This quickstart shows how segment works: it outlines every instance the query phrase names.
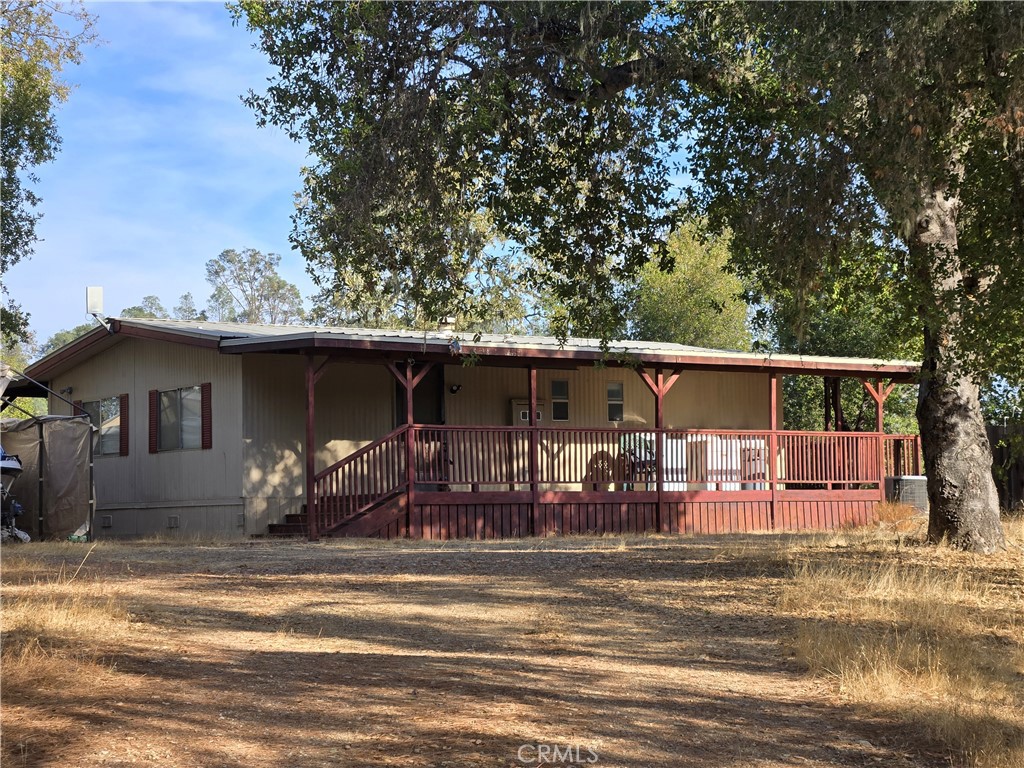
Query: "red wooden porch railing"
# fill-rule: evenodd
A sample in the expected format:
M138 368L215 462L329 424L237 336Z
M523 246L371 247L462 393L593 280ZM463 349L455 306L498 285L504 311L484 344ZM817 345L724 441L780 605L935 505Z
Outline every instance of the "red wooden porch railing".
M576 490L607 490L654 489L657 482L656 449L659 436L663 447L662 486L664 490L767 490L770 482L769 461L773 433L778 445L775 462L779 486L787 488L878 485L886 475L915 473L920 464L917 436L883 435L885 474L880 469L879 434L851 432L792 432L760 430L657 430L537 428L539 451L536 482L543 488L574 485ZM415 426L416 482L460 490L499 489L530 490L529 463L530 427L483 427Z
M597 491L656 491L660 494L682 491L774 491L789 490L837 490L880 489L886 475L920 474L921 463L918 436L841 432L794 432L759 430L556 429L552 428L405 425L315 475L313 501L319 531L328 531L401 492L459 492ZM537 477L530 478L531 433L536 431ZM413 439L413 489L407 472L408 440ZM658 440L662 448L659 468Z
M885 470L885 476L922 475L920 440L919 435L883 435Z
M413 426L416 443L416 483L437 486L468 486L464 490L480 490L480 486L501 486L503 491L529 490L529 429L521 427L495 427Z
M788 488L839 485L843 486L873 484L877 485L880 481L878 438L876 434L847 432L822 432L818 433L779 433L780 479Z

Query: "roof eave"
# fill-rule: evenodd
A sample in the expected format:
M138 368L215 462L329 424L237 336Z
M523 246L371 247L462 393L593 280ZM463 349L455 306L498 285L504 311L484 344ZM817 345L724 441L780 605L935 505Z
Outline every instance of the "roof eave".
M456 356L477 355L485 363L508 365L521 360L549 360L580 363L600 363L611 366L659 366L685 368L700 368L746 372L773 372L792 375L828 375L850 377L884 376L895 381L914 381L921 367L908 361L865 361L860 365L851 365L852 360L834 360L768 355L760 357L747 354L726 355L683 353L676 354L648 353L625 350L606 352L595 350L564 347L558 349L492 345L463 345ZM376 355L412 355L438 360L451 359L453 355L448 345L436 340L403 342L348 338L314 333L264 339L234 339L221 342L221 352L232 354L277 352L282 353L324 353L334 351L346 351Z
M114 332L100 325L84 335L49 354L31 364L26 368L25 373L33 378L46 382L48 378L70 363L74 359L91 351L98 345L108 340Z

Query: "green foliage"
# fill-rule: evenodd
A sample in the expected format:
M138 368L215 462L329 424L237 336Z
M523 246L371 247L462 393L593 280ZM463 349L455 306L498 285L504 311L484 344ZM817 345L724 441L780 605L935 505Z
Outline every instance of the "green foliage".
M198 310L196 306L191 292L187 292L179 298L178 304L173 308L173 318L180 320L208 320L206 312Z
M315 162L306 170L292 241L318 274L329 275L322 287L352 289L385 297L399 283L422 313L435 317L455 315L475 300L470 277L486 269L486 251L493 235L506 239L522 257L526 284L549 291L576 325L620 324L623 309L612 301L615 284L634 275L653 250L659 259L676 213L670 199L668 152L678 145L676 98L682 84L660 75L674 42L672 19L641 3L307 3L245 2L235 5L236 16L258 35L258 44L278 70L265 94L250 94L247 101L263 124L275 124L308 143Z
M745 61L745 72L730 89L695 89L685 126L693 133L692 170L700 185L694 196L716 226L733 229L736 265L797 329L810 315L808 302L856 270L866 287L892 292L897 305L920 326L931 328L955 349L956 368L1017 374L1024 326L1019 278L1024 259L1020 213L1024 204L1024 7L1016 3L720 4L708 11L708 42L733 61ZM930 210L942 208L947 218L939 223ZM941 223L941 239L932 239Z
M81 336L91 331L96 328L98 324L95 320L76 326L71 329L60 331L49 338L45 343L40 346L39 351L40 356L45 356L72 342Z
M60 78L64 67L81 62L82 48L96 41L92 28L94 20L81 3L46 3L23 0L4 0L0 6L0 81L0 112L3 116L0 132L0 201L3 213L0 223L0 277L21 260L30 256L37 238L35 227L41 214L34 212L40 201L30 185L36 181L34 168L53 159L60 145L54 110L69 97L70 85ZM0 330L5 340L25 338L29 319L13 299L6 299L0 319Z
M245 0L233 8L278 71L266 92L247 98L262 124L276 124L308 143L315 161L306 171L292 238L331 295L377 296L357 303L378 319L397 288L423 316L457 315L475 298L466 277L482 270L487 245L497 236L522 252L525 280L556 308L553 331L595 327L605 338L621 329L625 318L618 286L629 283L650 259L667 267L666 238L678 216L669 160L685 139L692 172L702 185L693 198L717 229L732 228L734 267L797 328L811 299L852 267L889 286L909 312L964 320L956 332L974 368L1012 369L1023 364L1013 352L1024 318L1014 273L1023 271L1019 211L1024 209L1024 113L1020 79L1023 6L1005 3L891 4L615 3L268 3ZM961 202L958 252L911 256L904 242L917 226L923 190L955 192ZM935 275L962 266L966 275L934 294Z
M822 377L804 376L788 376L783 379L783 396L784 428L788 430L819 431L824 427L825 394ZM876 404L858 380L843 379L839 381L842 412L846 429L853 431L874 431L876 424ZM917 399L917 387L910 385L898 385L886 400L883 411L883 431L890 434L918 434L918 426L915 415Z
M250 248L241 251L225 250L217 258L206 262L206 280L214 290L208 301L208 314L211 319L224 322L287 324L303 320L304 314L301 295L297 287L281 278L277 272L281 257L277 254L266 254Z
M415 297L407 276L379 273L373 285L368 285L358 271L340 266L333 276L321 274L321 290L311 299L313 307L309 314L309 321L322 325L380 328L436 329L441 322L452 319L456 330L463 331L505 333L522 333L538 329L532 317L537 313L535 292L527 281L521 260L506 249L492 247L481 252L477 262L462 278L464 290L461 303L446 304L451 310L449 315L436 316L437 307L427 306Z
M736 275L728 271L729 251L729 237L704 237L697 224L689 223L674 231L668 240L668 257L672 271L663 271L657 264L649 263L642 268L637 284L632 291L629 314L630 334L635 339L662 342L670 342L699 347L748 351L751 343L747 322L748 307L743 298L744 286Z
M6 299L0 307L0 339L4 345L28 338L30 315L22 310L20 306L12 299ZM1 289L6 293L6 288Z
M38 354L33 334L29 331L24 338L5 341L2 348L2 363L17 372L23 372L29 364ZM44 415L48 412L47 402L45 398L35 398L21 397L12 399L12 407L3 411L2 418L24 418L29 416Z
M167 319L168 315L159 298L154 295L149 295L144 297L140 305L131 306L124 309L120 312L120 317L131 318Z
M885 249L861 249L856 258L842 258L829 280L829 288L812 293L804 289L798 301L793 291L775 291L772 303L761 305L754 322L760 348L784 353L881 359L920 360L923 353L920 325L903 304L897 284L886 275ZM786 429L819 430L823 428L824 397L822 380L818 377L786 377L783 388ZM841 406L847 429L872 431L875 427L875 404L859 381L844 380L840 382ZM906 434L918 432L916 420L917 387L902 384L886 399L884 426L886 432Z

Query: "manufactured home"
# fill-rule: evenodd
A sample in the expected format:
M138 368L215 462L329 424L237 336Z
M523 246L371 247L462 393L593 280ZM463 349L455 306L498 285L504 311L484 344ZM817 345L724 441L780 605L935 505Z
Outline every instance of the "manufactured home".
M920 473L918 438L881 432L884 401L896 384L913 382L919 367L911 362L730 352L667 344L536 337L136 319L113 319L31 365L25 374L68 400L50 397L51 413L86 413L95 426L96 536L137 536L157 533L263 535L488 538L595 532L700 533L830 528L868 523L885 493L885 477ZM792 374L860 380L878 406L875 432L784 431L780 382Z

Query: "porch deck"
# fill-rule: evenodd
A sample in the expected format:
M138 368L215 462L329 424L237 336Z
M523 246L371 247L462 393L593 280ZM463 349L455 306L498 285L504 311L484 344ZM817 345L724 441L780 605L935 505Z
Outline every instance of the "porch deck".
M408 537L434 539L515 537L581 533L711 533L833 528L868 524L875 506L884 499L884 477L921 473L920 447L917 436L858 432L795 432L776 430L558 429L543 427L475 427L404 425L316 475L307 522L309 537L336 536Z

